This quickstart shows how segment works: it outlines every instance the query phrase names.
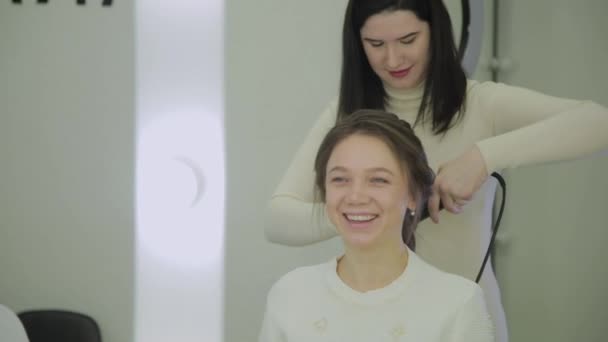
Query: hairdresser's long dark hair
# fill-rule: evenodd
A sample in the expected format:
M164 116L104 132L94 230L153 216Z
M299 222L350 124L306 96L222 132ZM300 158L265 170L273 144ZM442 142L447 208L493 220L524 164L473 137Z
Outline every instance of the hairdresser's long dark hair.
M441 0L349 0L344 20L343 33L342 69L337 119L364 108L385 110L387 96L380 79L371 68L365 54L361 41L360 29L369 17L382 12L400 10L411 10L419 19L428 23L430 28L430 43L429 60L424 90L416 122L426 122L429 118L432 123L432 129L435 134L444 134L461 118L464 111L467 79L460 62L454 41L451 22L447 9Z

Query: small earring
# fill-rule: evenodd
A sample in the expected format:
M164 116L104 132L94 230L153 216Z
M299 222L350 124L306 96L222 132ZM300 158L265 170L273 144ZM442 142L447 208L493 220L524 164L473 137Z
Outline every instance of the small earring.
M409 215L412 217L414 217L416 213L415 210L412 210L408 208L407 210L409 211Z

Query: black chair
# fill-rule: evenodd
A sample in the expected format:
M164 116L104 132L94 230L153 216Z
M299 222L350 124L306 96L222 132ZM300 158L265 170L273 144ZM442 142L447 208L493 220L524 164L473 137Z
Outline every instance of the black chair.
M24 326L30 342L102 342L101 335L98 325L94 319L84 314L74 312L59 310L32 310L19 313L18 316Z

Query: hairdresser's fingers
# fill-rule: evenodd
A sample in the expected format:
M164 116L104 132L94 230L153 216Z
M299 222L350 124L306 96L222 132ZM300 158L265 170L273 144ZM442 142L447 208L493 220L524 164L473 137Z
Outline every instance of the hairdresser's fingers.
M488 173L481 153L475 145L473 148L459 157L443 164L439 168L436 179L436 188L440 196L444 206L450 212L457 213L461 211L463 206L473 199L474 195L479 189L488 177Z
M456 178L451 185L449 191L448 191L453 201L457 204L462 206L472 200L476 190L475 187L476 185L471 183L469 180L462 178Z
M453 213L457 214L461 212L461 208L455 202L452 196L452 190L451 192L449 188L440 185L439 188L439 192L441 199L442 204L445 209L452 213Z
M470 199L465 199L456 197L452 197L452 200L456 206L460 207L461 209L469 203Z
M435 185L433 191L428 201L428 209L430 217L434 223L439 223L439 207L441 198L438 192L435 188Z

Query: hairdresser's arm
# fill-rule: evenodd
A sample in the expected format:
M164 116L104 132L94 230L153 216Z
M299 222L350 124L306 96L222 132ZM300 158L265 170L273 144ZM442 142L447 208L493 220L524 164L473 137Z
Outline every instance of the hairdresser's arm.
M578 101L553 97L526 89L499 84L490 84L487 88L489 102L487 114L491 115L495 136L478 142L477 145L484 159L488 172L520 166L547 162L569 160L583 157L608 149L608 109L590 101Z
M300 246L318 242L336 236L335 228L326 217L323 205L319 203L314 204L314 161L319 146L325 135L334 124L336 115L336 106L335 101L324 111L311 130L292 161L286 173L283 177L269 203L265 228L265 237L272 242L287 245Z
M480 188L490 173L503 169L546 162L574 159L608 149L608 109L592 102L559 98L546 95L527 89L488 82L477 85L476 94L481 112L469 113L480 116L472 119L487 121L493 131L492 137L480 141L463 155L440 166L429 203L429 210L433 220L438 223L438 209L440 200L449 212L458 213Z

